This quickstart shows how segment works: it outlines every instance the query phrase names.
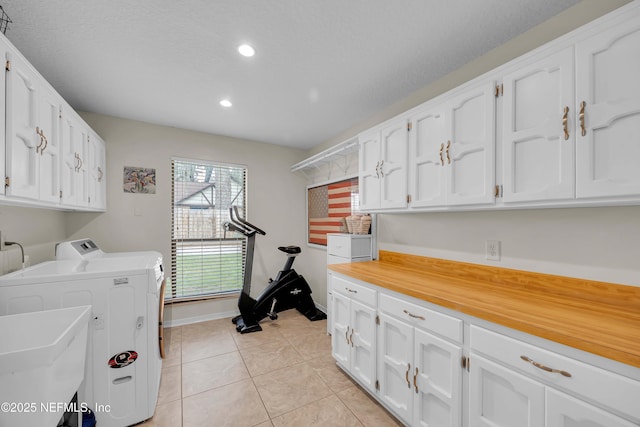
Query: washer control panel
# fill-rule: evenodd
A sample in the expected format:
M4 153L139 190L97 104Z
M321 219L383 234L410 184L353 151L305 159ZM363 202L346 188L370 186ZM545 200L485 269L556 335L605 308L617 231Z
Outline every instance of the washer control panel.
M100 250L95 243L90 239L83 239L79 240L63 242L56 245L56 260L79 259L83 259L89 254Z

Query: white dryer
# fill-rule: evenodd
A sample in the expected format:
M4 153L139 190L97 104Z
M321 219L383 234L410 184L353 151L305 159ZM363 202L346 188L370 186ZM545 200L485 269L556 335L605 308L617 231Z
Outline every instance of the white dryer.
M94 411L98 427L124 427L144 421L153 415L157 401L162 363L162 323L164 284L162 257L159 252L133 252L103 253L90 238L59 244L56 249L56 261L46 262L0 277L0 315L13 314L83 305L92 305L92 318L89 329L84 383L78 392L78 405L84 404Z

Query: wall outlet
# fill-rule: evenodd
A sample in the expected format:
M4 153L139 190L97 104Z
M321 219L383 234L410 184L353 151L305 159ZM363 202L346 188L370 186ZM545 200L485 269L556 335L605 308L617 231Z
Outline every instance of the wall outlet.
M486 260L500 261L501 255L501 242L496 240L487 240L485 244L485 252Z

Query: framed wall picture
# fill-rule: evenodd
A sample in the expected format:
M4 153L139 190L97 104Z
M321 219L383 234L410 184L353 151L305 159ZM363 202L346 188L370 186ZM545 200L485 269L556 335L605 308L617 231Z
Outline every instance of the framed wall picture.
M358 177L354 177L321 185L310 185L307 189L308 244L326 246L328 233L336 233L347 232L346 223L346 218L359 213Z
M129 193L156 194L156 168L151 168L137 167L125 166L123 174L123 191Z

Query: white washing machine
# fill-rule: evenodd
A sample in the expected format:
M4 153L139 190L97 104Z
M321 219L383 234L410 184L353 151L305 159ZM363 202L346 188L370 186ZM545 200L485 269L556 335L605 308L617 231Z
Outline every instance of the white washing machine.
M0 277L0 315L12 314L92 304L92 319L89 326L88 343L84 381L78 392L78 405L85 404L96 414L97 427L124 427L144 421L153 415L157 401L163 356L162 337L164 278L161 253L157 252L133 252L103 253L91 239L60 243L56 248L56 260L43 263Z

